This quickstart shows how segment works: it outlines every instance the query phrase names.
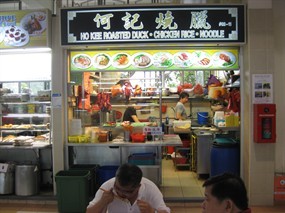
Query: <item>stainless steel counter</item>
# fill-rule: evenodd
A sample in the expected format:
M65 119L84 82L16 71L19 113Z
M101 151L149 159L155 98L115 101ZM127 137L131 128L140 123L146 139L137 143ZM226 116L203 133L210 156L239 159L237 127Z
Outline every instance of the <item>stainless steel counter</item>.
M182 142L179 136L174 134L170 135L165 135L163 136L163 140L149 141L143 142L145 143L133 142L127 142L123 141L123 139L115 140L110 142L92 143L67 143L67 146L71 147L84 146L108 146L123 146L121 147L128 146L139 146L137 147L144 146L152 146L156 147L157 146L161 147L166 146L181 146L182 144Z
M148 141L144 143L125 142L121 139L115 139L116 142L87 143L66 143L66 156L69 156L66 160L67 164L66 167L68 168L73 164L97 164L101 166L108 165L120 165L124 163L128 162L128 158L131 154L136 153L148 153L150 152L155 154L155 165L138 165L143 170L144 176L150 179L158 185L160 185L162 180L162 147L167 146L182 146L182 141L178 135L173 134L171 135L164 135L162 140L152 141Z
M34 142L32 146L22 146L6 145L0 145L0 149L42 149L47 148L53 146L49 143L43 142Z

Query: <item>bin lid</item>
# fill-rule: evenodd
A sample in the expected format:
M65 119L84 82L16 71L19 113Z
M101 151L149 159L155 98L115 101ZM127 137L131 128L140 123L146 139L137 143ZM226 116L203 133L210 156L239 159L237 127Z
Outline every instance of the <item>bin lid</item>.
M213 146L227 147L236 146L238 144L236 140L232 138L226 137L218 137L214 139L213 142Z
M84 177L82 178L89 177L90 175L90 171L88 170L62 170L57 173L56 174L55 178L73 178L77 177L81 178Z

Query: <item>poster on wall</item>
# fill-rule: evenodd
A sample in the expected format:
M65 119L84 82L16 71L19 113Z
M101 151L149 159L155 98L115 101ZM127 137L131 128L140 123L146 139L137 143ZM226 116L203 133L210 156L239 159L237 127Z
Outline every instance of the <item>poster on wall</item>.
M50 14L49 10L43 9L45 10L24 10L16 11L0 12L0 49L17 49L22 48L45 47L50 47L50 41L49 37L50 29L49 31L50 23Z
M273 103L273 81L272 74L254 74L252 80L253 78L253 103L257 104L268 103Z

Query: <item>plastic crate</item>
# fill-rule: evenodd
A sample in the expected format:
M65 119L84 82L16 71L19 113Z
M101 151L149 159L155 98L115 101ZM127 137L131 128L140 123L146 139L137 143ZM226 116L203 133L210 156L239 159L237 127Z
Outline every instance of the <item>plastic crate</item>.
M190 147L190 140L189 140L185 139L187 140L182 140L182 144L184 144L182 146L186 148L189 147Z
M99 167L99 165L97 164L75 164L70 167L70 170L86 170L90 171L89 188L89 196L94 198L96 191L97 193L98 187L96 183L96 174Z
M173 158L173 162L176 164L187 164L187 158L181 157L176 157L178 158Z
M135 153L131 154L128 158L128 163L138 165L155 165L155 153Z
M64 213L86 213L86 208L89 202L89 187L90 171L86 170L69 170L67 171L60 171L55 175L56 188L58 207L59 212Z

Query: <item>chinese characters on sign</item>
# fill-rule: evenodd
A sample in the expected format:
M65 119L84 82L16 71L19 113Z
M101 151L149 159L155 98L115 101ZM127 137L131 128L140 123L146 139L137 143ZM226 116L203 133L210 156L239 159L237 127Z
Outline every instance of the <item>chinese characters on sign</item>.
M162 127L144 127L143 130L144 134L150 133L152 135L162 135Z
M193 7L161 7L157 8L145 7L141 8L101 9L62 10L61 16L63 28L62 40L62 44L76 44L116 42L143 42L166 41L197 41L244 42L244 6L221 7L217 8L213 6L201 7L197 8Z

